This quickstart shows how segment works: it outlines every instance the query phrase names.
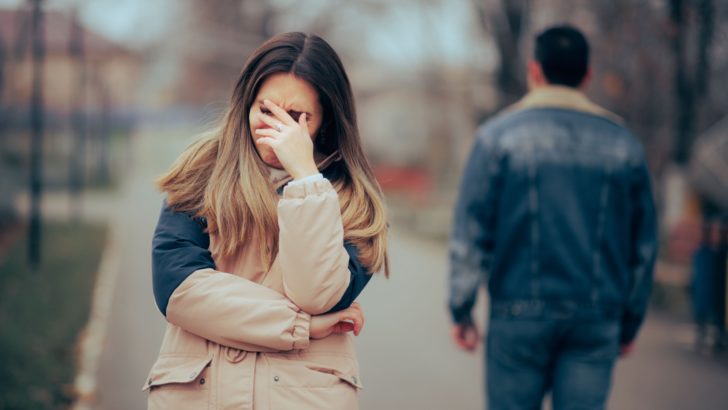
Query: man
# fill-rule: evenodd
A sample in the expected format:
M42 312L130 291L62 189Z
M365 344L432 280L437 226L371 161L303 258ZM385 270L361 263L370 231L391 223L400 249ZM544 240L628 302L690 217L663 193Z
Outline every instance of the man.
M486 354L488 409L540 409L545 393L552 392L553 409L601 409L606 406L613 365L619 355L630 351L647 308L656 248L656 221L648 170L641 146L615 115L589 101L582 92L591 74L588 64L589 47L583 35L573 27L562 26L546 30L535 39L535 59L528 64L529 92L522 100L479 128L465 171L456 208L450 253L450 309L454 323L452 335L457 345L466 350L475 350L480 336L470 316L481 280L487 281L491 304Z

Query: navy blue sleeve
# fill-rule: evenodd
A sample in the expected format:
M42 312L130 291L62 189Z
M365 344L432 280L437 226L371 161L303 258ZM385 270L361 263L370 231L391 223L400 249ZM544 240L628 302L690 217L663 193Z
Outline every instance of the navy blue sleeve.
M215 269L215 264L209 249L209 236L204 230L204 223L200 220L181 212L173 212L164 202L154 235L152 247L152 267L154 296L158 307L165 316L168 303L173 292L187 277L197 270L208 268ZM371 274L359 262L358 253L354 245L345 242L345 248L349 256L350 283L342 298L329 312L339 311L348 308L358 296L371 278Z
M342 310L348 308L356 299L368 283L372 275L360 262L358 258L358 253L355 246L347 242L344 245L349 255L349 260L350 282L348 287L341 299L334 307L326 313L330 313Z
M204 230L204 223L199 219L185 213L172 211L164 202L155 231L152 243L152 269L154 297L160 311L166 316L166 311L169 300L173 292L187 277L197 270L207 268L215 269L215 264L209 249L209 236Z

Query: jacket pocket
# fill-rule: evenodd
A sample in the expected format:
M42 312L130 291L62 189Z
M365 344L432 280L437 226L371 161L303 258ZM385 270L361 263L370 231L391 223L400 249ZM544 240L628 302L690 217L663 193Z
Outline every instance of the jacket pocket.
M356 364L353 360L337 357L334 365L315 362L269 358L270 372L269 371L270 403L272 409L358 409L358 394L362 386L358 376Z
M148 409L208 409L209 401L210 372L208 371L212 360L210 356L160 356L153 366L142 390L149 390Z

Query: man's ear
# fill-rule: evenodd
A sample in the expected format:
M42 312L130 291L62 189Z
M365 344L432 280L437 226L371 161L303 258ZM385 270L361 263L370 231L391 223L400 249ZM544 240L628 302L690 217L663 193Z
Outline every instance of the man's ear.
M583 78L581 83L579 84L579 88L583 90L587 88L592 78L592 71L591 67L588 67L586 73Z
M528 78L528 83L530 88L546 85L547 82L540 64L538 61L532 59L528 62L527 66Z

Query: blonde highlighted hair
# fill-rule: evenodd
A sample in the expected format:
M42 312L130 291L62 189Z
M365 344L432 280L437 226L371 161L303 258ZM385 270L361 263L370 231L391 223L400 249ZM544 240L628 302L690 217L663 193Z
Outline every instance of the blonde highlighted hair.
M328 165L325 172L338 193L344 230L344 239L356 246L360 262L371 272L383 271L388 276L387 239L387 220L382 193L362 149L350 85L342 64L334 50L322 38L301 33L285 33L272 38L256 50L245 64L220 127L209 132L186 149L169 171L156 181L160 190L167 194L167 204L176 211L188 212L207 219L209 232L217 234L221 240L223 256L232 254L243 245L259 246L265 266L270 267L278 251L277 193L268 178L269 172L253 144L248 115L260 87L271 74L289 73L311 84L317 91L323 110L323 122L314 146L319 153L336 156L337 160Z

